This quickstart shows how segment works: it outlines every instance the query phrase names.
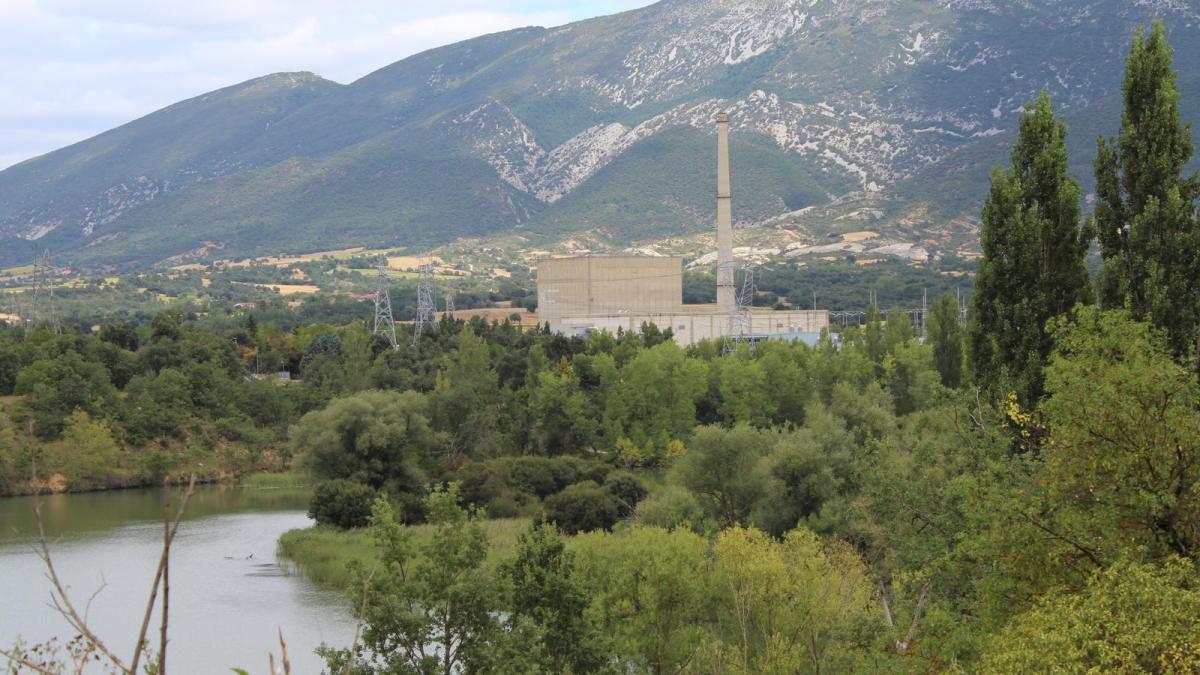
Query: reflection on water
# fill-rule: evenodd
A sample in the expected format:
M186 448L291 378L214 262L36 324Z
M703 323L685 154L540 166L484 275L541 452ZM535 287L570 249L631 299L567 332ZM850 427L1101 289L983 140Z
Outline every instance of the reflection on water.
M262 490L207 486L198 487L172 550L170 671L183 674L227 672L234 666L265 673L267 651L278 651L277 631L282 629L296 673L318 673L321 667L311 649L322 642L347 646L354 633L347 602L341 593L317 587L275 559L276 540L283 531L311 524L304 512L307 496L300 490ZM128 654L136 635L161 546L162 491L151 489L42 497L42 512L56 566L74 599L82 606L97 589L102 589L91 604L89 622L121 654ZM36 535L31 498L0 499L0 645L8 646L19 637L37 643L52 636L69 637L66 623L48 607L50 587L33 546Z

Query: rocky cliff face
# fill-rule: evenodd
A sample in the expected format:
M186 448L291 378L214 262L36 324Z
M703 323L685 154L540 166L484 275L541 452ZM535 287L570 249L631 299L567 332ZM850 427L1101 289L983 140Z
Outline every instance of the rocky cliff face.
M1168 23L1185 92L1185 111L1200 111L1194 96L1200 55L1200 11L1187 0L665 0L647 8L546 30L531 28L484 37L419 54L343 87L309 74L278 74L185 101L100 136L0 172L0 237L14 243L0 261L19 260L29 242L92 262L152 262L211 241L225 245L225 254L322 248L347 244L430 244L522 227L541 238L598 228L614 244L707 228L712 119L718 110L730 111L735 133L735 189L740 224L783 223L801 229L836 229L868 202L876 228L895 227L936 241L967 231L989 167L1003 160L1022 105L1044 88L1072 120L1075 162L1084 181L1095 134L1114 128L1123 59L1135 27L1159 16Z

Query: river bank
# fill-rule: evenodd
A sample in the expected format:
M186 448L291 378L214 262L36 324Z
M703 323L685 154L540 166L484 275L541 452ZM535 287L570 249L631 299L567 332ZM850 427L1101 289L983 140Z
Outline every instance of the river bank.
M347 568L349 563L356 562L369 569L377 559L374 544L367 528L344 531L322 526L314 526L309 528L289 530L280 536L278 546L279 555L295 564L298 569L313 582L329 588L346 589L354 579ZM531 521L523 518L489 519L480 522L489 543L487 565L493 568L515 551L518 535L528 529ZM433 537L434 527L430 525L414 525L408 527L419 549Z

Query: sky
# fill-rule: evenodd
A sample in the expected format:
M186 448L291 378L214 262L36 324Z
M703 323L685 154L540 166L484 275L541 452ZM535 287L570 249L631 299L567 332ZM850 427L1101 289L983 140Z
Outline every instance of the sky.
M416 52L483 34L529 25L552 26L651 4L647 0L0 0L0 169L84 139L189 97L274 72L309 71L344 84Z

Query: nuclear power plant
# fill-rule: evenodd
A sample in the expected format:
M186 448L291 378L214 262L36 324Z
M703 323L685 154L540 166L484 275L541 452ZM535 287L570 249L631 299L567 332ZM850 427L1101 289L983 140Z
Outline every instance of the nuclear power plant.
M732 202L728 142L729 124L726 112L717 116L717 304L683 304L683 258L677 257L588 255L545 259L537 261L538 321L553 330L568 335L585 335L594 331L639 331L643 324L653 324L662 330L671 329L675 342L686 347L702 340L726 337L750 341L773 339L802 340L812 343L829 323L828 310L774 310L750 307L752 298L739 296L736 275L738 265L733 256Z

